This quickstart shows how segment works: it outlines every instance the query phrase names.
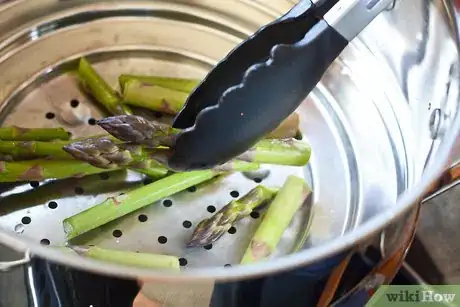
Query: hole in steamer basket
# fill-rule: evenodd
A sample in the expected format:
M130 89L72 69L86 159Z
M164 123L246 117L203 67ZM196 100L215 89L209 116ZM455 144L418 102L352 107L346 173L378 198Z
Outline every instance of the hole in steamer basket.
M141 222L146 222L148 219L147 215L143 214L142 214L138 216L138 220Z
M72 99L70 102L71 107L74 108L78 107L79 103L80 103L78 99Z
M235 190L233 191L231 191L230 194L233 198L235 198L239 197L239 192Z
M193 223L187 220L185 220L182 225L183 225L184 228L191 228L192 224Z
M21 220L22 224L27 225L31 223L31 218L27 216L23 217Z
M173 203L172 202L171 200L167 199L166 198L163 202L163 206L166 207L171 207Z
M186 258L179 258L179 262L180 266L186 266L188 262Z
M233 227L229 228L228 233L231 234L235 234L237 230L236 228L232 226Z
M45 245L50 245L50 240L49 240L45 238L41 240L40 243L40 244Z

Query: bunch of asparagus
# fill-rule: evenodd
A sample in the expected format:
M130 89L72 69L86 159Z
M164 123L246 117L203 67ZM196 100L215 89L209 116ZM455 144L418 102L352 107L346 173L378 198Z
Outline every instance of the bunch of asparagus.
M29 129L14 127L0 128L0 182L33 181L87 176L92 174L123 169L130 169L157 179L150 184L127 191L125 194L110 198L63 221L64 229L69 240L168 196L198 184L236 172L257 170L261 163L297 166L302 166L308 163L310 156L310 144L299 140L299 116L294 112L280 126L249 150L235 159L212 169L179 173L175 173L168 169L167 161L179 131L164 123L133 114L132 106L166 114L173 115L181 110L189 94L198 84L200 80L163 77L128 75L119 76L120 94L107 84L86 59L82 58L79 63L77 74L84 90L112 115L96 122L108 134L70 140L71 134L61 128L41 129ZM285 185L279 190L259 185L239 199L231 202L210 218L199 223L186 246L193 247L202 246L216 241L238 221L246 217L255 209L270 202L266 216L243 259L247 262L261 259L260 250L264 249L264 257L270 254L298 207L302 204L308 189L300 178L289 178ZM110 255L101 249L75 248L79 254ZM271 222L277 230L267 229L267 223L277 215L282 215L284 219ZM136 259L130 253L126 259ZM281 210L280 203L289 208Z

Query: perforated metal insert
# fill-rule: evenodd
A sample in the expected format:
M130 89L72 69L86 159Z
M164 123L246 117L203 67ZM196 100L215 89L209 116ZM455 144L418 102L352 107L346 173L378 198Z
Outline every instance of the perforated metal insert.
M245 174L237 173L216 182L205 183L169 197L82 236L74 242L80 244L91 244L114 249L169 254L178 256L182 267L221 266L238 263L251 237L260 221L261 212L256 211L235 225L217 243L193 250L184 247L198 221L210 216L230 201L242 196L259 183L271 187L280 187L288 175L293 174L306 178L312 185L312 175L310 167L264 166L260 171ZM102 201L106 198L152 182L149 178L130 171L114 171L81 178L74 178L58 181L34 182L16 186L10 185L4 187L0 202L0 223L2 227L46 245L61 245L65 243L62 220ZM3 125L18 125L26 127L55 127L62 126L69 130L74 138L103 133L94 121L104 116L93 101L82 93L74 76L60 71L75 65L75 61L70 61L52 73L36 81L9 102L14 108L3 114L4 120ZM157 53L148 53L151 58L147 59L145 52L110 52L88 57L111 85L117 86L116 77L122 73L160 74L179 62L181 70L186 71L185 75L202 75L208 67L173 54ZM310 211L307 205L296 216L289 229L285 232L275 255L292 252L303 236ZM143 115L155 117L167 122L172 119L145 111ZM317 233L312 239L322 240L321 234Z

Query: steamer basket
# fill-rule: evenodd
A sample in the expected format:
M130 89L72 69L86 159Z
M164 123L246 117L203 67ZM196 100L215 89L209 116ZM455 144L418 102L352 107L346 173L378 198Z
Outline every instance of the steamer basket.
M397 222L447 164L460 123L458 114L459 88L459 56L451 4L432 1L398 1L371 24L343 53L327 72L322 81L298 109L301 120L301 130L313 148L312 161L304 168L265 165L258 173L235 174L218 182L198 186L167 198L104 226L78 239L79 243L123 250L170 254L182 257L183 271L178 275L153 270L125 267L62 254L45 246L64 244L63 219L92 206L108 197L148 183L148 179L132 172L114 172L82 178L17 185L1 185L0 214L0 242L66 264L110 274L164 278L209 278L220 279L239 278L312 263L376 235L391 222ZM259 1L239 0L225 1L55 1L11 1L0 7L0 124L27 127L66 127L76 138L102 132L93 122L105 115L80 90L72 72L79 57L86 56L109 83L116 87L118 74L129 73L202 78L213 65L243 39L290 8L294 3L285 0ZM313 199L300 210L279 244L273 260L250 266L236 266L260 220L255 215L236 224L236 233L226 235L212 246L191 250L185 248L185 242L198 222L223 206L237 194L243 195L259 182L270 187L279 187L290 173L304 177L313 188ZM70 106L73 99L79 102L77 107ZM312 224L307 219L312 212Z

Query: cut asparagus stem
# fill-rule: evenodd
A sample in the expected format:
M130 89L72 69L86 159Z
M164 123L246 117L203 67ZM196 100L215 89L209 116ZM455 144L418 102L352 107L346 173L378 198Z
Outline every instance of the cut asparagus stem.
M125 85L128 81L135 80L140 81L145 84L155 85L181 92L188 93L192 92L198 85L201 81L198 79L190 79L167 77L150 76L136 75L125 75L119 75L119 82L122 92L124 91Z
M205 219L198 224L193 233L191 238L187 244L187 247L201 247L212 243L216 241L224 234L239 220L250 215L253 210L271 200L275 195L277 191L263 186L259 185L237 200L233 200L225 206L214 215L211 218Z
M242 264L246 264L259 261L270 256L274 251L284 232L289 225L293 217L297 211L302 205L311 191L303 179L292 175L289 176L284 184L275 197L273 201L268 208L261 223L257 229L241 261Z
M79 64L78 71L78 75L82 83L84 88L100 103L113 115L126 114L133 114L129 107L122 104L120 98L117 94L114 89L110 87L85 58L81 58Z
M0 140L7 141L40 141L63 140L70 140L71 134L62 128L25 128L14 126L8 127L0 127Z
M63 147L64 150L73 157L78 160L84 161L96 167L107 169L123 167L129 167L154 177L163 176L167 174L168 170L159 163L150 157L149 151L138 145L121 144L107 137L97 137L95 138L90 138L77 142L72 143Z
M310 158L311 152L311 148L307 142L294 139L284 139L280 140L276 139L265 139L258 142L255 146L238 157L238 159L245 161L269 164L287 165L294 166L303 166L307 164Z
M34 181L39 181L47 179L60 179L72 177L81 177L92 174L105 172L108 170L95 167L85 162L70 160L65 161L61 160L52 160L38 159L36 160L20 161L10 162L0 161L0 182Z
M148 205L161 199L208 180L221 173L222 170L204 170L180 173L176 173L145 186L125 194L109 198L99 204L80 213L70 217L64 220L63 224L66 235L69 240L123 216ZM257 169L259 165L255 164L240 162L232 162L221 168L226 170L243 171Z
M62 147L66 145L71 143L71 141L45 142L39 141L0 141L0 153L8 154L14 158L19 159L23 157L49 157L55 159L72 159L72 156L65 152Z
M267 135L267 138L271 139L275 139L296 138L299 133L299 117L297 113L293 113L287 117L277 128Z
M97 121L97 124L116 138L125 142L130 142L136 144L142 144L151 147L156 147L160 145L171 146L175 143L176 136L179 130L173 128L169 125L153 121L149 121L140 116L126 115L109 117Z
M124 86L123 95L124 103L127 104L145 108L151 110L173 115L177 114L183 107L188 96L188 93L186 93L163 87L156 85L147 84L137 80L128 80Z
M240 161L253 162L263 164L271 164L295 166L303 166L307 164L309 160L311 152L309 144L304 141L300 141L293 139L286 139L282 140L272 139L266 139L261 141L260 141L252 148L238 157L234 161ZM172 149L166 148L159 149L151 150L151 157L163 165L167 165L169 158L173 152Z
M69 246L68 249L82 256L90 258L114 263L118 264L138 267L143 268L166 269L171 269L177 271L181 270L180 269L179 259L175 256L156 254L131 252L109 249L105 249L95 246ZM61 249L64 251L67 248Z

